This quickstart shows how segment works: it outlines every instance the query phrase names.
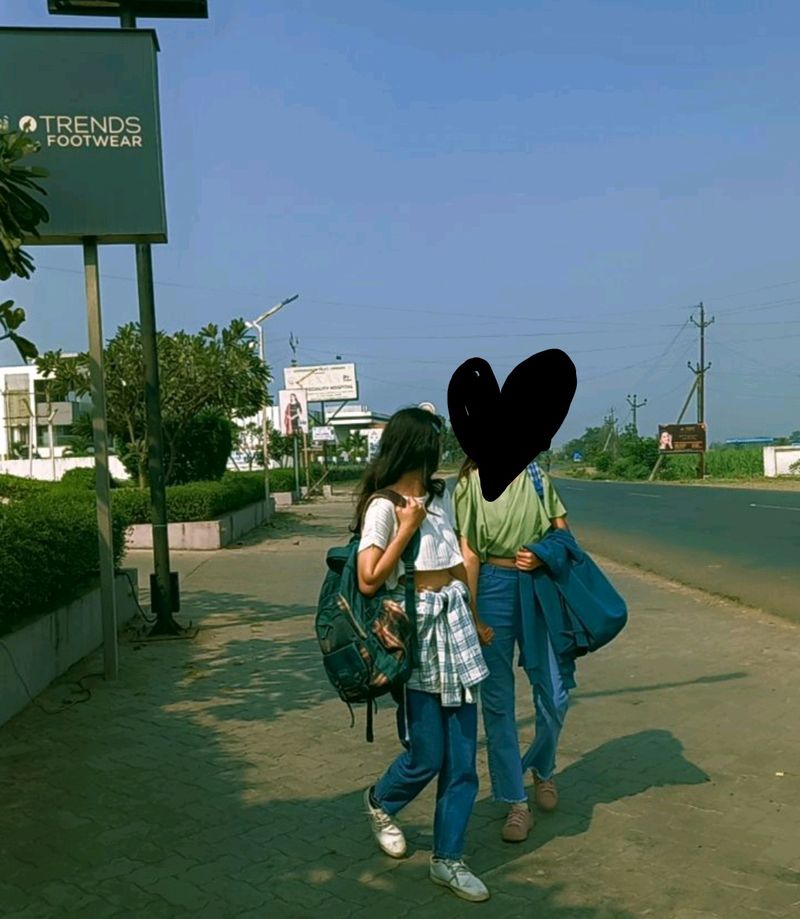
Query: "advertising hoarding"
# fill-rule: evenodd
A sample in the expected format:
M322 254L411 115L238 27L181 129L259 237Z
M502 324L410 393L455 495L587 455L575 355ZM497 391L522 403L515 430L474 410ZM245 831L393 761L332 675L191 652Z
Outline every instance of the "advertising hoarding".
M311 432L312 436L312 441L315 443L332 443L336 442L336 438L334 428L331 426L318 426L313 428Z
M158 45L154 30L15 28L0 28L0 86L14 88L0 97L0 129L7 133L25 131L41 148L25 159L25 165L47 169L50 175L40 182L48 194L41 200L51 219L39 227L41 237L24 240L28 244L79 244L88 238L100 243L162 243L167 241L156 60Z
M703 453L706 449L706 424L681 424L659 425L659 450L661 454L696 453Z
M309 429L308 420L308 400L306 390L298 389L287 389L279 391L279 413L281 433L286 436L292 436L303 433L307 434Z
M286 389L301 388L305 390L310 402L345 401L358 398L355 364L344 364L322 365L284 368L284 382Z

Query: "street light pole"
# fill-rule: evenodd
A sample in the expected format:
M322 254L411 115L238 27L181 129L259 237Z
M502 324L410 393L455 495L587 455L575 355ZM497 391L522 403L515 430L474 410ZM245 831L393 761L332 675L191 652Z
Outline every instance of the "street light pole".
M267 515L270 511L269 457L269 433L268 424L269 390L267 383L264 405L262 409L262 454L265 482L265 502ZM265 335L263 325L265 321L285 306L298 298L300 294L295 294L277 304L263 313L256 319L247 323L248 327L257 329L259 336L259 354L262 364L268 369L265 346Z

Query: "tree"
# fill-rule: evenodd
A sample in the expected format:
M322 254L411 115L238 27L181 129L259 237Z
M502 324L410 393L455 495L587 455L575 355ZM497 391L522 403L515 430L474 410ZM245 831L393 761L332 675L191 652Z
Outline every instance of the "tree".
M619 454L618 458L611 467L611 472L615 477L632 480L642 480L648 477L659 455L658 440L653 437L640 437L632 423L626 426L619 438Z
M353 430L348 435L342 446L342 451L347 454L349 462L353 463L358 462L362 459L366 461L368 450L368 445L366 437L364 433L357 430Z
M93 422L90 414L84 412L79 415L70 427L68 435L63 439L65 456L80 457L86 457L94 455L93 428Z
M447 423L442 434L442 462L451 465L456 465L460 466L465 460L465 454L451 426Z
M30 192L46 195L46 191L34 181L49 175L43 168L18 165L20 159L37 151L40 145L23 132L12 133L0 128L0 281L8 280L12 275L28 280L35 269L32 258L22 247L24 237L39 237L38 225L49 220L48 211ZM38 352L34 344L18 333L25 320L25 311L9 300L0 304L0 340L11 340L24 360L35 358Z
M595 464L601 454L610 434L613 440L613 432L607 423L601 426L587 428L583 435L566 443L559 452L562 458L571 461L573 454L577 452L583 456L583 460L590 464Z
M159 331L157 338L161 383L161 404L165 446L165 479L170 485L201 473L195 455L203 449L202 432L213 438L215 459L212 465L217 469L219 453L233 434L228 426L233 419L251 417L258 413L265 401L270 374L258 356L244 321L238 318L223 330L212 324L193 335L180 331L171 336ZM104 351L108 427L121 461L143 487L147 481L147 451L142 342L138 324L130 323L119 328ZM63 385L80 396L90 392L88 355L82 354L75 358L63 358L57 351L58 359L52 372Z

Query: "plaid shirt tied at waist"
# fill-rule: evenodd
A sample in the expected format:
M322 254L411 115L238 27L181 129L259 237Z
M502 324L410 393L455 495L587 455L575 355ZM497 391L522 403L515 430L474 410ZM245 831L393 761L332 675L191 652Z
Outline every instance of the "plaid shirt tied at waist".
M412 672L407 688L440 694L442 706L454 707L474 701L471 689L485 679L489 672L484 660L468 601L465 585L456 581L436 592L422 591L416 597L416 616L420 665Z

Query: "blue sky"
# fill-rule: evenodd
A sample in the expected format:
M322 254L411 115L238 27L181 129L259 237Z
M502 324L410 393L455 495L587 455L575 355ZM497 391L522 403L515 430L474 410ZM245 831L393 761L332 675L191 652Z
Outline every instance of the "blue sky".
M695 2L362 0L210 0L210 21L157 23L170 242L154 249L159 326L169 331L252 316L296 291L301 298L267 322L268 355L281 385L293 331L301 364L356 361L362 401L383 412L428 398L445 411L448 377L461 361L477 354L490 360L501 382L514 364L544 347L562 347L578 366L578 393L557 442L599 422L610 406L625 420L628 393L649 399L638 415L643 432L675 418L692 381L686 361L697 359L697 334L686 320L701 298L717 320L708 333L707 415L711 439L789 432L800 427L800 263L797 246L800 127L797 112L799 7L793 2ZM41 348L85 349L86 327L79 249L36 249L38 270L32 282L8 282L2 291L29 311L28 331ZM105 334L137 315L133 247L101 249ZM4 25L105 25L108 21L48 17L45 1L5 0L0 11ZM13 351L0 345L0 363L14 362ZM548 396L546 380L530 404Z

